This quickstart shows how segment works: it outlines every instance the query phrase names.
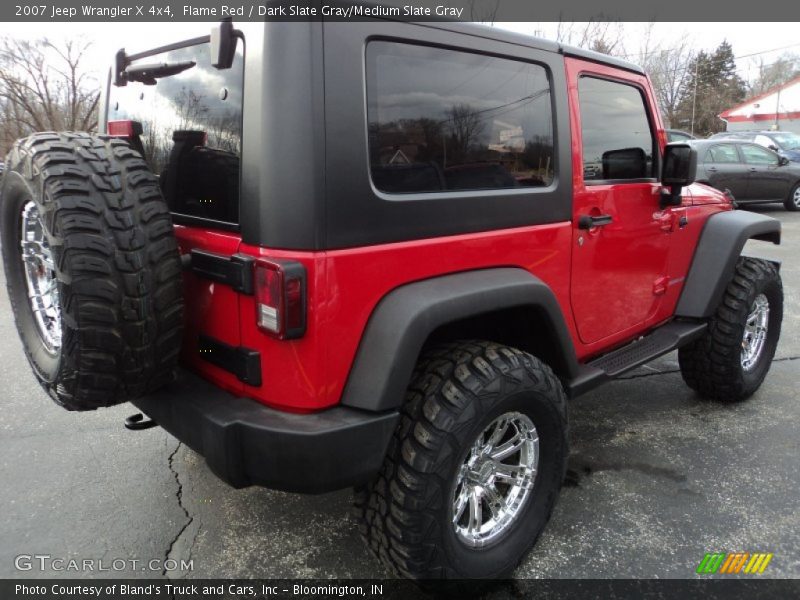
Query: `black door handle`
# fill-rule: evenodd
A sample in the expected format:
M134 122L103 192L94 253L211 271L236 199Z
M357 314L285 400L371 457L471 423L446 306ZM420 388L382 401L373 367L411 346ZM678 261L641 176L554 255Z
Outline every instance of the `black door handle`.
M581 215L578 220L578 228L581 229L592 229L591 228L604 226L612 223L613 219L612 215L599 215L595 216L589 215Z
M717 172L718 170L717 168L713 167L709 167L705 169L709 172Z

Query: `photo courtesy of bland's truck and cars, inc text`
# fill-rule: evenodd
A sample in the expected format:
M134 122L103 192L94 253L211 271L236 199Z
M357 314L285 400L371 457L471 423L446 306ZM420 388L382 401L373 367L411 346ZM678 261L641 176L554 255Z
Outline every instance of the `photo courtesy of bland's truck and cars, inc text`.
M800 55L794 7L732 8L725 23L709 8L644 15L642 7L585 7L571 1L557 17L516 2L322 2L95 6L62 0L57 4L0 8L0 242L3 270L0 298L0 451L3 479L0 489L0 591L3 598L247 598L329 596L412 597L443 593L505 598L550 591L558 597L636 595L647 589L669 597L792 597L800 574L797 369L800 341Z

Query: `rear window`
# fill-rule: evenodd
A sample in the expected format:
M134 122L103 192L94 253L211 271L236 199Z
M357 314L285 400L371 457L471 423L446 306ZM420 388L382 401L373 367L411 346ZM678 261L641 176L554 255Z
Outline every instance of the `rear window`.
M549 80L544 67L526 62L425 46L373 40L366 48L369 152L372 181L377 189L391 193L437 192L550 186L554 178L553 120Z
M180 215L237 225L239 218L239 178L242 132L243 44L239 42L233 65L230 69L219 70L211 66L209 43L202 43L173 50L135 61L133 67L140 64L196 62L194 66L174 75L159 78L154 86L132 81L122 87L111 85L108 107L108 120L133 120L141 123L143 131L141 138L145 158L153 171L158 175L167 201L178 222Z
M740 162L737 150L735 146L731 144L723 144L714 146L709 150L708 157L708 162L719 163L736 163Z

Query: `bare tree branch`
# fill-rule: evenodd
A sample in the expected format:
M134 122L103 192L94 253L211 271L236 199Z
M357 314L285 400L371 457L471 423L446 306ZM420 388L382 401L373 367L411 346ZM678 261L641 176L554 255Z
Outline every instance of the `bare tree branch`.
M97 109L99 100L98 83L88 76L83 63L90 43L74 40L55 43L45 38L33 41L10 38L0 38L0 153L4 156L15 140L37 131L54 130L93 130L97 125Z

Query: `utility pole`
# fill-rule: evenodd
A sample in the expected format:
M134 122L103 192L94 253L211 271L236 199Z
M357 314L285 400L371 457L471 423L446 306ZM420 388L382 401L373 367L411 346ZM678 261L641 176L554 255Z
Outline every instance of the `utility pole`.
M779 87L777 91L776 107L775 111L775 115L774 130L779 130L779 123L780 103L781 87Z
M696 105L698 86L698 73L699 55L695 60L695 71L694 75L695 79L694 91L692 108L691 125L691 135L694 135L694 131L695 115Z

